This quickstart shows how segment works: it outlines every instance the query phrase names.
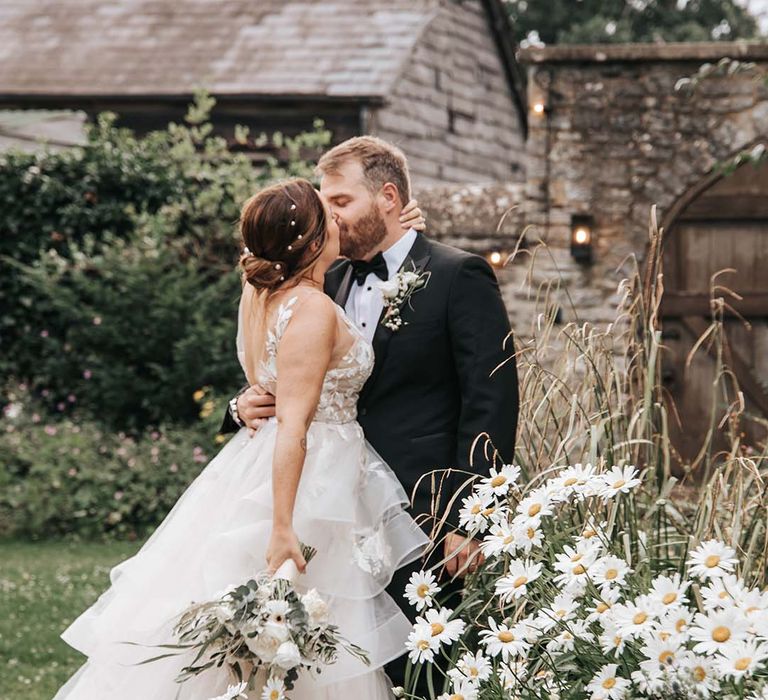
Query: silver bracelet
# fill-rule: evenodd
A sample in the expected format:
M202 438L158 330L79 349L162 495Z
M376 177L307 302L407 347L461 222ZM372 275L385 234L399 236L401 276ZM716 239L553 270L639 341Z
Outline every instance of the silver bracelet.
M230 400L228 406L230 415L238 427L243 427L244 424L242 420L240 419L237 407L237 402L238 396L236 396Z

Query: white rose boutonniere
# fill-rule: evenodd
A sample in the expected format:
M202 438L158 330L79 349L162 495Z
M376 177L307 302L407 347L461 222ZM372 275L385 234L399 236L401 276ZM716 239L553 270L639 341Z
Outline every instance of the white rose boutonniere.
M427 286L431 273L418 271L412 262L412 270L404 269L395 274L391 279L378 283L384 300L384 313L381 323L394 332L408 323L403 321L400 315L401 308L406 302L410 303L410 297L416 292Z

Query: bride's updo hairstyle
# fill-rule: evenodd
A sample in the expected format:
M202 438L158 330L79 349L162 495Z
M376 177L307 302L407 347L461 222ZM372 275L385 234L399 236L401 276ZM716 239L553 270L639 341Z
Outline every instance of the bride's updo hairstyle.
M296 284L322 254L327 239L327 222L326 211L319 194L308 180L296 178L284 181L263 189L248 199L242 207L239 223L239 227L244 246L240 261L244 279L259 291L271 292L283 283Z

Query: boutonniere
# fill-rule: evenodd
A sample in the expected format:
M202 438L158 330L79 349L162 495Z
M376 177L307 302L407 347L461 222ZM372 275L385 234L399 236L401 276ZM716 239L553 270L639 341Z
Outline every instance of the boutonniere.
M381 324L394 332L408 323L403 321L400 315L401 308L406 302L410 305L410 299L413 294L427 286L431 273L419 271L411 261L411 270L404 269L399 271L390 279L379 283L384 301L384 313Z

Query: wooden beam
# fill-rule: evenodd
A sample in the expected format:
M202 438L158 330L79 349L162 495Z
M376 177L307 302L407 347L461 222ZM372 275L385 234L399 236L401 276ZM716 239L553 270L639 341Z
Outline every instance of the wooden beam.
M708 294L677 292L665 292L661 304L661 317L694 316L712 318L711 300ZM725 303L734 309L742 316L746 318L755 317L768 317L768 293L751 293L742 295L742 299L738 300L729 296L723 296ZM736 315L726 308L725 314L732 317Z

